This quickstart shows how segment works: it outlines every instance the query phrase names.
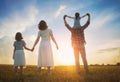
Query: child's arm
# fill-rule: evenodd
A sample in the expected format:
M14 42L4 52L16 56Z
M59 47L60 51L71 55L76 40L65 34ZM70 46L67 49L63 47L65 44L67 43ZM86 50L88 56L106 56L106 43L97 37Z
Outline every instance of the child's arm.
M83 18L88 15L86 14L82 16L79 18Z
M57 50L58 48L59 50L58 45L52 33L51 38L54 43L55 43Z
M31 51L33 50L31 49L30 49L25 46L24 47L25 49Z
M13 55L13 60L14 58L16 48L14 46Z
M66 15L66 17L70 18L75 19L75 17L73 17Z

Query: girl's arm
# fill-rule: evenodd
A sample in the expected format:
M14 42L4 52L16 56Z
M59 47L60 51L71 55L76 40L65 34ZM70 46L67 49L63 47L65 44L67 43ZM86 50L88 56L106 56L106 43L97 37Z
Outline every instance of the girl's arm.
M33 51L25 46L24 47L25 49L31 51Z
M73 17L66 15L66 17L73 19L75 19L75 17Z
M51 38L52 40L55 44L57 49L58 49L58 45L52 33Z
M13 60L14 58L16 48L14 46L13 55Z
M86 14L82 16L79 18L83 18L88 15Z

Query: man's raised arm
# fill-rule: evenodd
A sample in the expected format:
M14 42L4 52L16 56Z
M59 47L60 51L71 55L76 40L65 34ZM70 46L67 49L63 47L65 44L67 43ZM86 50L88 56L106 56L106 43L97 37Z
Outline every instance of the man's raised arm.
M67 28L67 29L71 31L72 28L71 27L68 23L67 25L66 16L68 15L64 15L63 20L64 18L64 23Z
M85 25L82 26L82 28L83 30L87 28L90 23L90 14L89 13L85 14L88 16L88 19Z

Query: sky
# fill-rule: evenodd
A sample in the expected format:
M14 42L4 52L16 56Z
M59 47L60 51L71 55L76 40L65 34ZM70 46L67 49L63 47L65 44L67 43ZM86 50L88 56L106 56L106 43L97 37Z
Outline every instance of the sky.
M52 42L53 55L54 59L54 64L57 65L74 65L75 63L73 51L71 44L71 34L68 29L64 26L63 17L65 15L73 16L74 17L75 12L79 12L81 17L87 13L90 13L91 17L91 22L89 26L85 30L85 36L87 44L85 45L86 49L86 55L88 62L89 66L91 64L115 64L120 61L120 9L120 0L68 0L17 0L0 0L0 64L13 64L13 58L12 60L13 52L13 48L14 50L13 44L15 40L14 38L16 33L17 32L21 32L23 36L24 40L29 48L32 48L35 40L37 37L38 31L38 24L41 20L45 20L50 29L52 29L55 38L59 46L59 50L55 49L55 44ZM38 55L39 43L38 43L34 51L32 52L25 50L26 64L29 65L37 65L38 57ZM87 20L87 16L86 18L81 19L81 25L84 25ZM67 19L68 22L72 27L74 22L72 19ZM82 64L82 59L80 59L80 63Z

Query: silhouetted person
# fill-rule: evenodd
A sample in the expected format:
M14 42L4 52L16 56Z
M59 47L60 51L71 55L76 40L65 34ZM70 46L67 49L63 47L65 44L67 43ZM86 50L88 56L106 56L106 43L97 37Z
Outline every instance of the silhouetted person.
M88 26L90 23L90 14L88 13L85 15L88 16L88 21L87 19L86 25L85 23L82 27L81 25L81 28L73 28L67 23L66 19L67 15L64 15L64 23L67 28L71 33L72 46L74 50L74 53L76 65L77 72L80 73L80 67L79 58L79 54L80 52L83 61L84 67L86 71L87 74L89 72L88 65L86 57L85 45L84 47L85 44L84 31Z

